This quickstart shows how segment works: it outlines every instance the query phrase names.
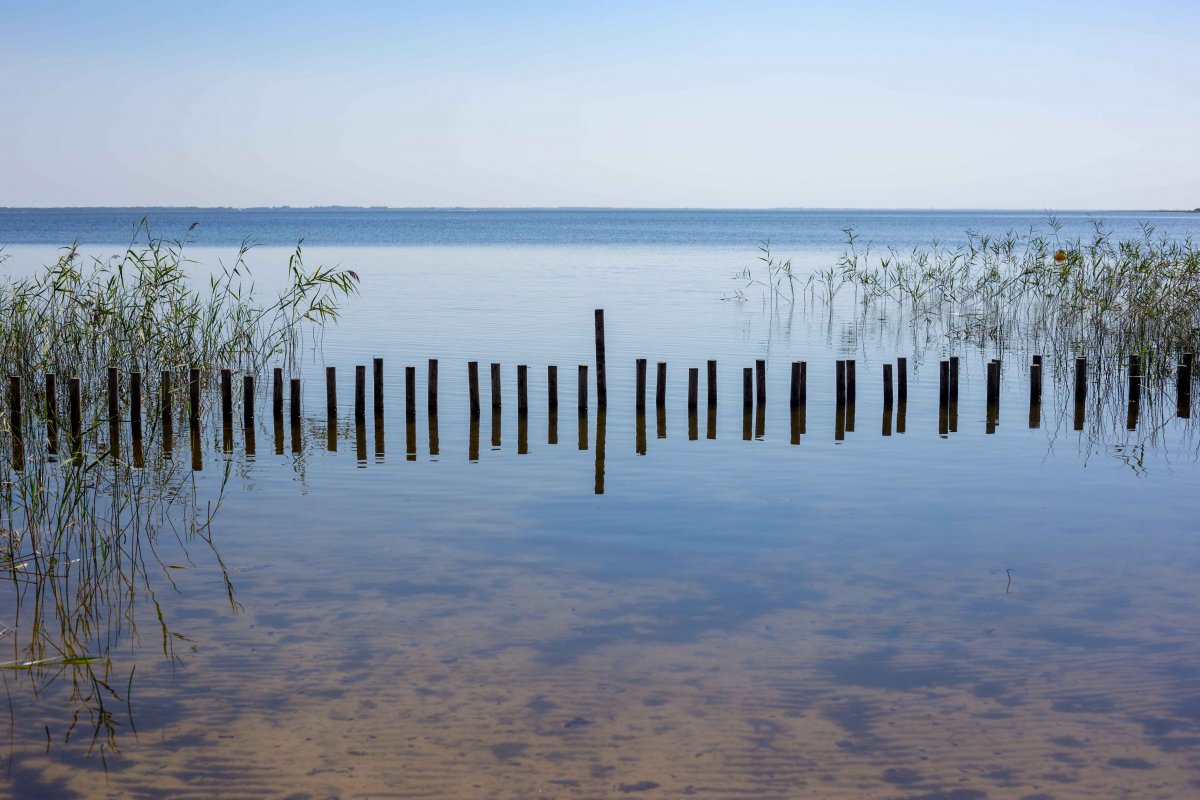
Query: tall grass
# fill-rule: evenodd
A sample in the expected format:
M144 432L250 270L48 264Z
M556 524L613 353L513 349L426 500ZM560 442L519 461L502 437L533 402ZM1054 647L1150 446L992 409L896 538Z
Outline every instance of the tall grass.
M994 235L967 232L966 243L952 248L935 244L903 253L890 249L875 255L847 229L847 248L834 266L815 270L805 280L803 294L811 303L832 305L839 292L849 290L863 310L898 309L915 322L939 321L946 338L993 345L998 349L1031 348L1064 358L1079 353L1101 360L1141 353L1147 357L1192 349L1200 338L1200 255L1191 238L1177 239L1158 235L1148 225L1137 238L1118 239L1097 220L1089 237L1062 238L1061 225L1050 217L1048 231Z

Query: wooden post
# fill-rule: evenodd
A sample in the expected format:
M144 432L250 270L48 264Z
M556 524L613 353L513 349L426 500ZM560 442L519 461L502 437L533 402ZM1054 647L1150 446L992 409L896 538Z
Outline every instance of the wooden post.
M478 367L478 362L471 360L468 364L469 405L471 415L479 415L480 411L480 401Z
M528 414L528 370L527 365L519 364L517 368L518 411L519 416Z
M354 413L355 420L365 420L365 401L366 369L365 365L355 365Z
M199 425L200 421L200 372L198 367L191 367L187 369L187 409L188 419L194 425Z
M646 379L646 372L647 360L639 357L636 361L636 410L643 413L645 409Z
M169 428L173 418L172 395L172 380L170 370L162 370L160 377L160 411L162 423L165 428Z
M332 366L327 366L325 371L327 419L331 421L335 421L338 414L337 389L336 382L336 367Z
M1140 409L1141 381L1141 368L1139 356L1130 354L1128 364L1128 402L1126 428L1131 431L1136 430Z
M438 413L438 368L439 364L437 359L428 359L427 370L427 413L429 417L436 417Z
M1001 364L999 360L993 359L987 366L988 374L986 426L985 432L993 435L999 416L1000 382Z
M941 360L939 364L939 408L948 409L949 403L949 387L950 365L949 360ZM990 369L988 386L989 396L988 402L991 403L991 396Z
M18 375L9 375L10 426L14 442L23 439L22 426L22 378Z
M1039 357L1035 356L1036 361L1030 365L1030 400L1029 423L1030 430L1040 428L1042 393L1042 364Z
M845 360L837 360L835 367L835 375L836 407L839 409L844 409L846 402L846 364Z
M1191 377L1189 364L1185 362L1178 365L1176 373L1177 403L1177 416L1181 418L1190 418L1190 405Z
M232 398L231 371L228 367L220 370L220 383L222 426L229 427L232 423Z
M131 435L134 440L142 440L142 375L140 371L133 371L130 376L130 407Z
M717 360L707 360L707 399L709 408L714 408L717 404Z
M373 359L373 408L375 417L381 417L384 413L384 383L383 360L382 358L377 357Z
M851 407L855 405L856 393L856 362L852 359L848 359L845 363L846 404ZM853 429L852 424L847 424L848 431Z
M254 420L254 409L255 377L251 374L247 374L243 376L243 420L245 428L251 428Z
M688 369L688 380L687 407L690 412L696 412L698 405L698 381L699 369L694 367Z
M109 444L110 453L115 456L119 454L120 446L119 382L119 376L117 367L108 367L108 374L107 390L108 402Z
M491 406L494 412L502 407L501 379L500 372L501 365L497 363L490 364L491 376Z
M597 402L598 407L601 411L606 409L606 371L604 325L604 309L595 309L595 327Z
M743 369L743 409L745 413L753 408L753 369L749 367Z
M277 419L282 419L284 399L283 374L282 368L276 367L273 371L272 404L273 417Z
M765 405L766 399L766 390L765 359L757 359L755 364L756 378L756 391L757 405L761 407Z
M886 363L882 365L883 385L883 399L884 409L889 413L893 406L893 373L892 364ZM890 435L890 426L886 435Z
M81 407L81 382L79 377L70 377L68 381L69 415L70 434L72 438L73 447L77 452L81 439L82 431L81 424L82 420Z
M558 373L556 365L548 365L547 370L547 388L548 410L551 414L558 411ZM556 442L549 442L553 444Z
M1074 430L1081 431L1084 423L1086 395L1087 389L1087 378L1086 357L1077 355L1075 364L1074 411Z
M577 403L578 412L581 416L585 415L588 408L588 394L587 373L588 369L587 365L578 365L578 374Z
M300 422L301 416L301 382L299 378L292 378L290 381L290 419L294 425Z
M54 455L58 453L58 426L59 420L56 393L56 375L48 372L45 376L45 414L47 423L48 449L49 454Z
M666 406L666 390L667 368L666 362L658 362L657 366L656 383L656 407L661 409Z
M45 376L45 413L48 424L56 428L58 424L58 411L56 395L56 375L48 372Z
M405 379L405 415L407 420L411 420L415 419L416 413L416 385L415 381L416 367L413 365L408 365L404 367ZM381 412L377 412L376 417L382 416ZM415 456L415 447L412 454Z

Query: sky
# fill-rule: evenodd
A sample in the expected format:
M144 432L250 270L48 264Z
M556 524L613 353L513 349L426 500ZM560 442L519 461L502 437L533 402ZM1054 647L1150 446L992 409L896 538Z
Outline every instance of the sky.
M1195 2L759 2L254 2L0 2L0 206L274 205L952 208L1172 209L1200 207L1200 5Z

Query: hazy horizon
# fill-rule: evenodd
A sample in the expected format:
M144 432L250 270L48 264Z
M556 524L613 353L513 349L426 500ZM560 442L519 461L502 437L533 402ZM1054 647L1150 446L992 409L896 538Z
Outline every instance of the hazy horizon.
M1191 210L1200 207L1200 111L1199 7L1181 2L1008 4L928 2L904 9L876 1L825 7L800 3L611 3L599 9L533 1L507 5L349 2L334 12L316 3L68 3L52 1L8 10L0 100L9 115L0 133L0 206L15 208L279 207L1000 210L1027 209Z

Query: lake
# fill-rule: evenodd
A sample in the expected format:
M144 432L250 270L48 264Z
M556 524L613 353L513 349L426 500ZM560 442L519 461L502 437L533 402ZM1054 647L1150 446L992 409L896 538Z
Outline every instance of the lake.
M4 790L10 797L953 798L1189 797L1200 793L1200 464L1195 419L1177 417L1174 380L1148 377L1131 431L1118 368L1094 364L1085 425L1074 424L1069 373L1048 368L1043 403L1030 419L1029 343L951 339L918 318L864 311L849 292L832 303L773 301L731 276L756 262L763 241L802 276L837 264L849 228L872 254L967 241L965 233L1054 232L1046 212L801 211L0 209L5 274L30 274L71 242L101 260L123 249L144 213L156 234L187 239L197 278L236 261L239 243L252 239L246 259L260 294L274 291L301 236L304 262L353 268L362 282L339 322L302 346L300 422L273 423L269 374L259 374L253 425L228 437L210 412L195 453L182 433L169 454L207 526L198 534L152 514L125 533L119 568L54 584L71 596L49 596L11 564L0 597L9 660L28 660L30 640L69 628L100 660L2 671L9 711ZM1090 237L1098 219L1117 237L1188 236L1200 228L1196 213L1100 212L1058 213L1062 241ZM384 360L384 415L355 424L354 366ZM960 359L960 393L952 433L939 416L939 360ZM907 358L904 428L883 403L883 365ZM608 405L596 403L594 309L605 309ZM835 363L856 361L856 401L848 415L835 404ZM766 403L743 414L743 370L764 363ZM792 361L806 361L807 397L801 431L789 403ZM467 362L479 361L484 413L471 419ZM993 357L1004 364L997 413L986 404L986 372ZM438 414L431 420L425 397L429 358L439 360ZM648 410L636 412L635 360L648 359ZM338 417L329 428L325 366L337 367ZM517 415L517 365L528 365L529 413ZM589 365L587 414L577 415L577 366ZM502 410L490 410L490 363L500 363ZM547 365L558 366L559 410L547 409ZM707 411L707 361L717 361L718 405ZM700 410L687 408L688 369L699 369ZM406 415L405 366L415 366L416 409ZM654 405L658 361L667 363L664 407ZM81 609L70 621L54 617L55 603ZM1072 353L1045 353L1049 363L1067 364Z

